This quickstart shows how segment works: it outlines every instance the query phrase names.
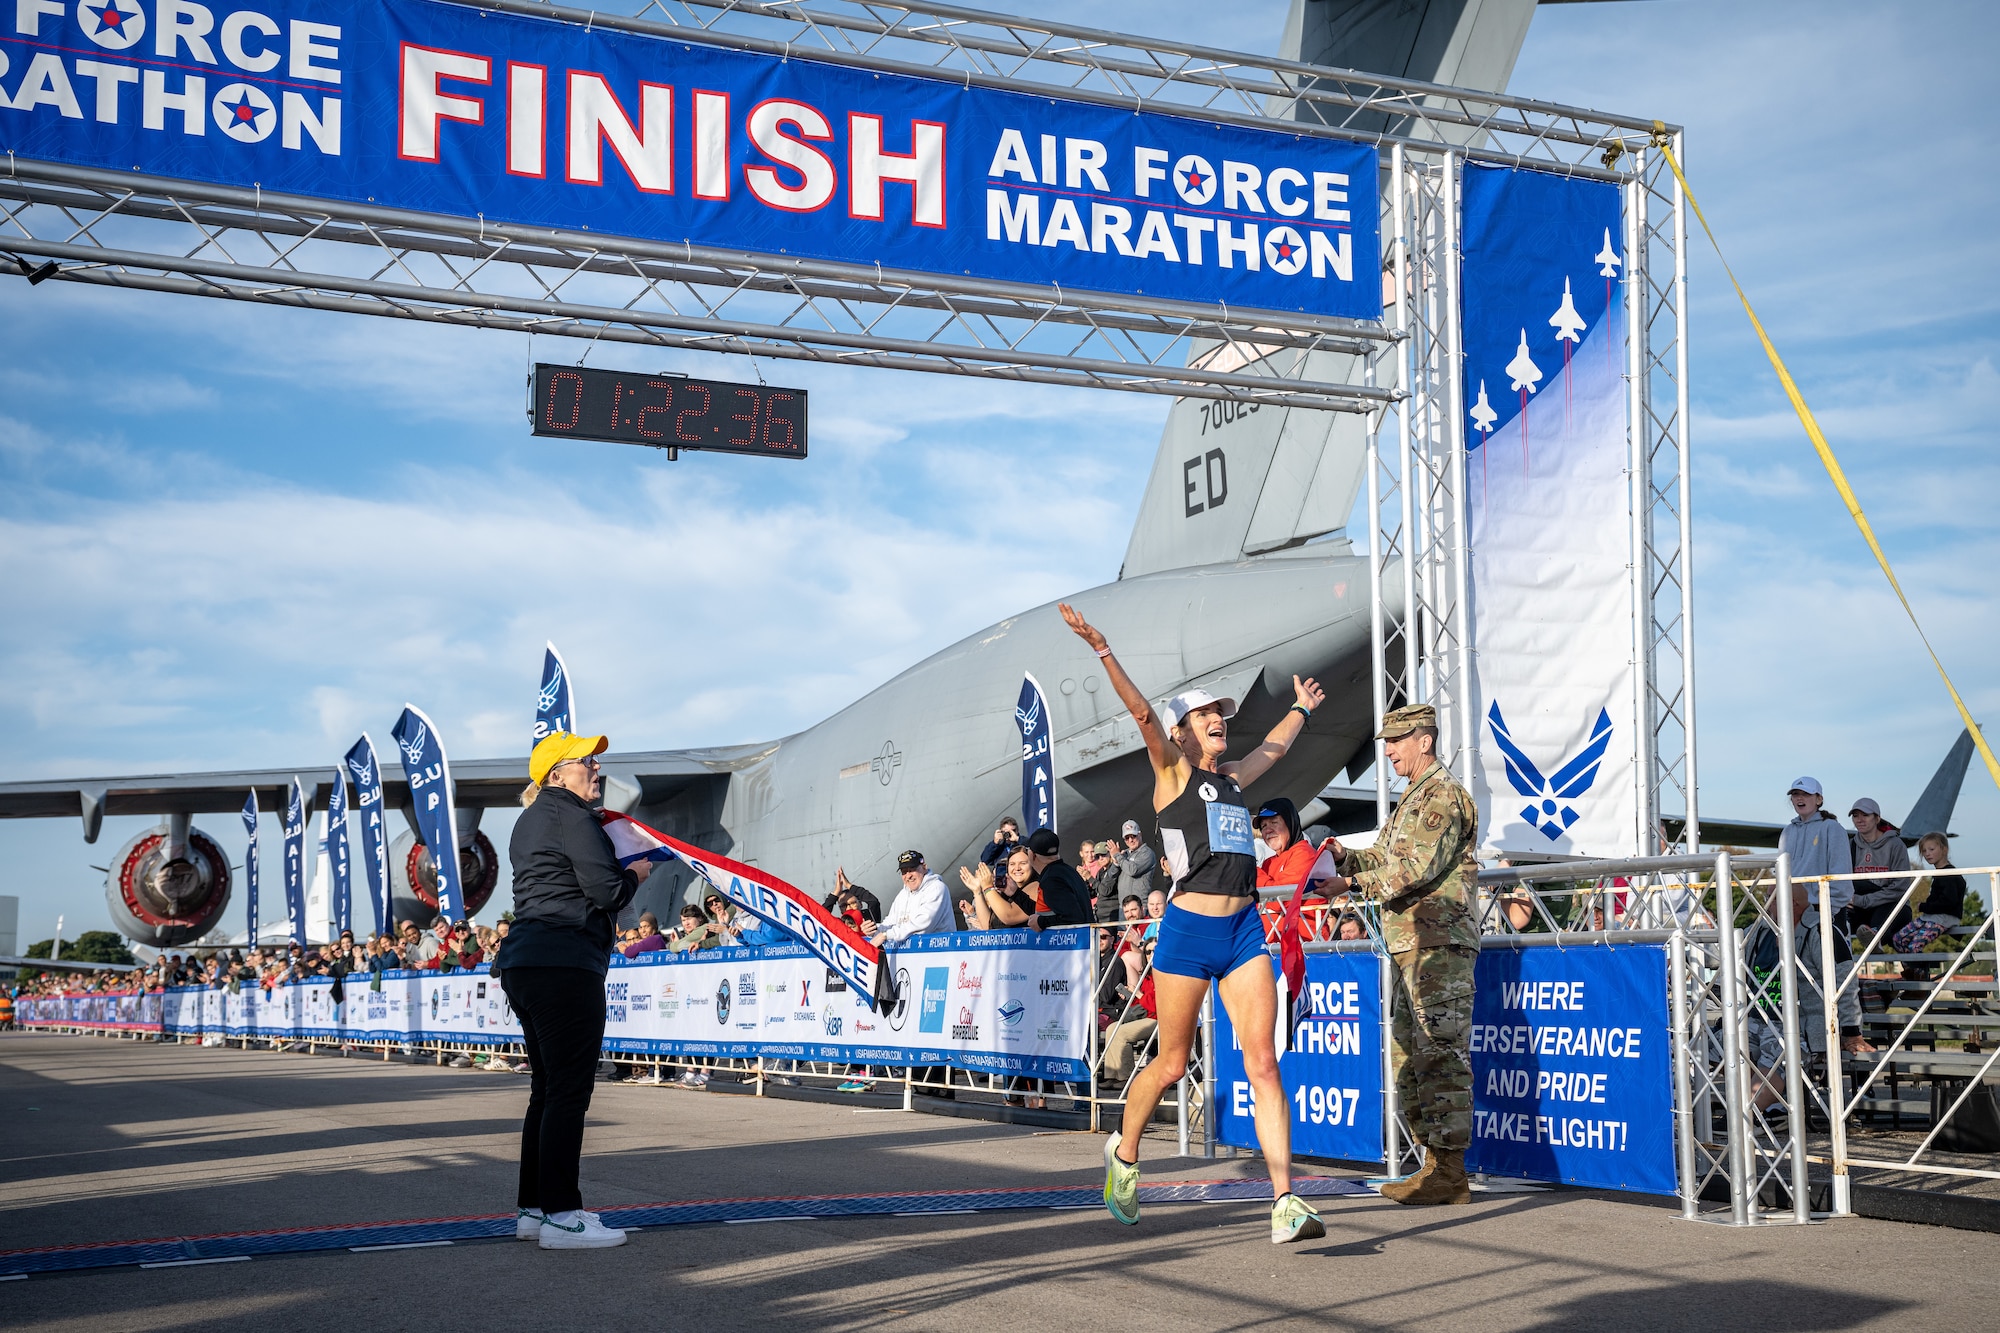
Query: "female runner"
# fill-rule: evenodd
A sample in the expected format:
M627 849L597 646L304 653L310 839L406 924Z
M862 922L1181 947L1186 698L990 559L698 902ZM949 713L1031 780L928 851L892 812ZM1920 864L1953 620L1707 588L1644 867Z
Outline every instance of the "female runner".
M1234 703L1195 689L1174 698L1160 718L1114 657L1103 635L1069 605L1059 606L1068 625L1103 659L1107 675L1145 740L1154 771L1153 806L1174 885L1153 959L1159 1053L1128 1085L1122 1128L1107 1141L1105 1206L1120 1223L1135 1224L1139 1218L1137 1157L1141 1137L1166 1087L1183 1077L1203 1000L1213 980L1235 1031L1254 1098L1256 1132L1273 1183L1272 1242L1318 1238L1326 1231L1316 1211L1291 1192L1289 1108L1275 1053L1276 987L1257 907L1250 814L1241 793L1285 755L1325 693L1314 681L1293 678L1297 702L1257 748L1237 762L1223 762Z

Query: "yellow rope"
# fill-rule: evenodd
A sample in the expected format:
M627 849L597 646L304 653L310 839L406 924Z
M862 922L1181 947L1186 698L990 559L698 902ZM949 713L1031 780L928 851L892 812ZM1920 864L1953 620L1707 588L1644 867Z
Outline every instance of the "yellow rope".
M1664 124L1655 121L1654 142L1666 158L1692 210L1711 243L1793 407L1828 474L1918 634L1995 783L2000 788L2000 765L1927 637L1822 430L1729 265L1675 157Z

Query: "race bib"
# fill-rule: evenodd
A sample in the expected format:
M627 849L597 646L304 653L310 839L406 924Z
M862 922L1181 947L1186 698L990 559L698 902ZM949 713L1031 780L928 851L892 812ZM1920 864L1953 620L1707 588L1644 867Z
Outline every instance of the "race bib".
M1248 810L1243 806L1212 801L1206 803L1209 848L1212 854L1231 853L1254 856Z

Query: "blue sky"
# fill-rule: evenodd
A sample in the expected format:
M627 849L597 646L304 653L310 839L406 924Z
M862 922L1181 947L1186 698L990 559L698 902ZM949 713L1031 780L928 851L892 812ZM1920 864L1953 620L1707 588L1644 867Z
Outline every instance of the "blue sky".
M1114 578L1167 405L1153 398L759 363L764 374L813 391L815 456L804 466L700 455L674 464L616 445L555 445L527 436L521 382L531 359L575 359L580 344L350 317L0 279L0 592L0 777L331 764L363 727L384 735L405 699L422 704L467 758L519 747L544 638L560 643L577 678L582 721L626 749L752 741L805 727L936 649L1021 607ZM1517 93L1685 123L1693 184L1842 458L1935 643L1976 715L1995 715L1997 457L1995 181L1982 163L2000 120L1987 89L2000 16L1982 4L1688 3L1561 5L1538 13L1511 86ZM1900 816L1959 730L1948 699L1792 417L1710 253L1694 260L1697 630L1704 809L1776 821L1791 777L1814 772L1840 805L1869 794ZM21 942L106 924L98 865L148 820L126 819L87 849L73 820L0 824L7 892L21 896ZM1092 3L1015 7L1217 44L1275 49L1283 3ZM2000 862L2000 797L1975 763L1956 821L1960 864ZM744 362L599 345L589 363L747 377ZM266 918L279 910L275 859L265 865ZM233 820L208 819L227 846L241 846Z

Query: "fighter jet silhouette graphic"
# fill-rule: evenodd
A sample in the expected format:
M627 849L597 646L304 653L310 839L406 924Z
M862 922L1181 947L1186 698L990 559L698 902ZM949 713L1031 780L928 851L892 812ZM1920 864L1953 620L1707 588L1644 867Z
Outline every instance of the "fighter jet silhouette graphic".
M1497 700L1489 708L1489 724L1497 744L1504 756L1507 776L1518 794L1531 798L1519 813L1524 820L1554 843L1581 817L1567 802L1578 798L1592 786L1611 738L1612 724L1607 710L1602 708L1590 736L1580 752L1562 765L1553 775L1545 777L1510 735Z

